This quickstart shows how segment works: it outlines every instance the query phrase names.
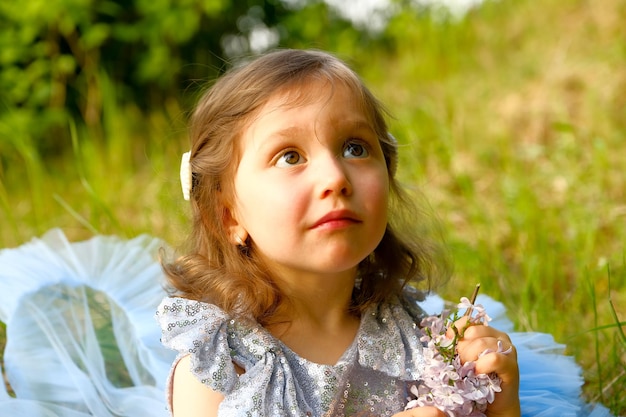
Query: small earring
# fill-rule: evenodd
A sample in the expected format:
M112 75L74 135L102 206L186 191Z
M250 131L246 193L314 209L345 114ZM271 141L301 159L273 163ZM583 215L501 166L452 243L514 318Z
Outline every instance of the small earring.
M246 246L245 243L241 237L237 234L235 234L235 240L238 246Z

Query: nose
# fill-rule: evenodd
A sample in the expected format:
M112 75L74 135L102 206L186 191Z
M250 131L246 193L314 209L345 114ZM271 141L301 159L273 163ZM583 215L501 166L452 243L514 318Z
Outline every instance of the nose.
M315 171L319 188L318 194L322 198L333 196L348 196L352 194L352 186L349 175L348 167L343 162L342 158L329 153L322 158L318 159L317 169Z

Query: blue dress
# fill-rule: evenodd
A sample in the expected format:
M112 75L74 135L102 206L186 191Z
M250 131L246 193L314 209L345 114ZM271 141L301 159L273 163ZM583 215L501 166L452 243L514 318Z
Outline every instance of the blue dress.
M167 298L163 288L164 279L155 254L164 242L145 236L129 240L99 236L84 242L70 243L58 229L17 248L0 250L0 319L6 324L7 342L4 354L4 369L12 394L0 383L0 416L99 416L168 416L168 376L173 363L183 355L191 355L193 371L202 382L225 395L219 414L226 416L321 416L390 415L402 409L407 397L406 386L420 377L421 346L415 334L415 320L425 312L431 314L441 311L444 303L436 296L418 304L395 303L372 308L363 315L356 339L335 365L319 365L301 358L251 319L233 319L213 305L183 299ZM592 407L580 399L582 380L580 369L571 358L562 355L563 348L548 335L539 333L514 333L501 304L485 297L479 300L494 319L491 325L508 332L517 348L520 368L520 395L523 416L610 416L603 406ZM247 370L241 377L237 376L233 362ZM154 321L154 311L163 331Z

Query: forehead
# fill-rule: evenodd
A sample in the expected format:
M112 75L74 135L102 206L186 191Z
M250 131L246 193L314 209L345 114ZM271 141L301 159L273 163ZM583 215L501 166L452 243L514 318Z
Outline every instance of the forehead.
M352 117L364 118L369 124L373 124L372 110L368 109L362 94L358 86L351 85L341 80L311 77L280 89L269 96L265 103L250 120L246 128L258 121L265 118L274 116L278 113L290 112L292 114L298 114L300 110L310 105L323 110L328 104L339 108L334 118L338 121L348 114Z

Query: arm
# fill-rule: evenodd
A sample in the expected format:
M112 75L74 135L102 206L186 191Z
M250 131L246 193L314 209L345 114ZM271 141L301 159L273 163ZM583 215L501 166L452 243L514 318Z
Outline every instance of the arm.
M172 402L171 407L173 417L216 417L219 405L224 398L223 395L215 391L203 384L192 374L191 369L190 356L185 356L179 361L174 370L172 386Z

